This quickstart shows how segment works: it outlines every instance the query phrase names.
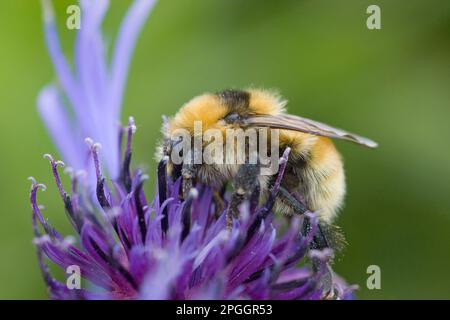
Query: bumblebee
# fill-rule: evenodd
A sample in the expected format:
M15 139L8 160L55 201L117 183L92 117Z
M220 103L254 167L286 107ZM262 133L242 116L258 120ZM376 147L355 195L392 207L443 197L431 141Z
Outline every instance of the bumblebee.
M193 138L199 133L195 133L194 123L200 121L202 125L202 133L211 129L217 130L226 136L227 129L269 128L278 130L278 147L281 154L287 148L291 149L279 191L275 201L274 210L290 216L310 210L318 215L320 229L311 246L318 249L337 246L340 241L332 232L332 223L343 202L346 186L342 157L336 149L331 138L341 139L374 149L378 145L371 140L319 122L286 113L286 102L278 94L263 90L251 89L246 91L228 90L215 94L204 94L196 97L184 105L174 117L169 119L162 129L164 138L157 154L158 159L168 155L178 140L174 138L174 132L182 128ZM169 156L167 169L170 176L183 176L183 193L187 193L194 183L199 182L210 186L219 193L228 182L232 182L234 189L227 210L227 226L232 227L232 217L237 211L237 207L241 201L249 198L255 188L261 189L261 195L265 196L277 177L277 173L271 176L262 176L257 164L216 163L208 164L197 164L192 161L186 161L181 164L173 164ZM198 152L202 152L206 144L202 144ZM221 197L215 197L219 203Z

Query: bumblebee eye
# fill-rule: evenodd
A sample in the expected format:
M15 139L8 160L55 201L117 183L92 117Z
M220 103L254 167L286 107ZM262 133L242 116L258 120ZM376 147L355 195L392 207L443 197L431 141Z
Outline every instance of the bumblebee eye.
M224 117L224 120L228 123L233 123L241 119L240 115L236 113L232 113L228 114L228 115Z

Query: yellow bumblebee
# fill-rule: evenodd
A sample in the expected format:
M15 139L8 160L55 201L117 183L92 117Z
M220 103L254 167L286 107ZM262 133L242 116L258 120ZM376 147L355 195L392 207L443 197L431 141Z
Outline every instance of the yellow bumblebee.
M333 247L334 236L329 237L331 223L343 202L346 186L342 159L330 138L335 138L350 141L373 149L378 145L371 140L319 122L286 113L285 107L286 103L279 95L263 90L252 89L247 91L229 90L214 94L205 94L196 97L184 105L174 117L169 119L162 129L164 139L157 153L159 159L169 155L178 140L174 139L174 133L181 129L187 131L192 138L197 134L193 125L200 120L202 127L202 133L211 129L218 130L226 139L227 129L269 128L278 130L279 138L278 147L281 154L287 148L291 149L286 168L275 203L275 211L280 211L288 215L302 214L307 210L317 213L320 221L319 235L314 239L313 248ZM232 227L232 214L236 212L237 205L251 194L254 188L258 187L265 196L278 175L261 176L256 165L225 163L196 164L192 161L186 161L180 164L174 164L169 156L167 169L169 174L176 177L182 176L184 193L188 192L196 181L209 185L218 192L229 182L233 182L234 190L227 211L227 226ZM220 197L215 197L218 206L221 208ZM207 145L202 143L200 152Z

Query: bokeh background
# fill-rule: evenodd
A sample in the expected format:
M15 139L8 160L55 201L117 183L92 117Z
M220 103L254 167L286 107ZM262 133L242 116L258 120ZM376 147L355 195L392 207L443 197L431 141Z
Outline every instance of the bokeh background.
M135 147L135 165L141 165L154 177L153 151L158 137L162 114L172 114L188 99L205 91L253 86L278 89L289 101L290 112L326 122L371 137L381 144L375 152L346 143L336 142L346 161L348 193L345 207L337 222L345 232L349 245L335 269L350 282L361 285L357 297L365 299L450 298L450 52L450 1L344 1L172 0L159 2L143 30L132 63L122 116L134 115L139 126ZM48 163L41 158L44 153L57 153L36 111L36 96L43 85L56 79L44 45L39 1L0 0L0 7L0 189L0 299L45 299L46 295L32 243L31 214L28 200L29 182L25 179L31 174L49 186L48 191L40 195L40 202L46 205L46 214L57 228L70 233L61 202L53 185ZM120 20L130 1L112 0L112 5L104 25L106 40L112 42ZM64 28L67 6L76 0L56 0L55 4L65 51L70 58L74 32ZM368 30L366 9L371 3L381 6L382 30ZM373 264L380 266L382 274L382 290L366 289L367 267Z

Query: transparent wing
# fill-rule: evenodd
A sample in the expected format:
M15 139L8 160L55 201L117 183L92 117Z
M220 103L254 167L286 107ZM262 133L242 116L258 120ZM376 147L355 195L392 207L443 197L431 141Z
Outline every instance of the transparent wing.
M259 116L253 116L245 120L245 125L252 126L266 127L304 132L315 135L322 136L344 140L352 142L371 148L375 148L379 145L377 143L369 139L349 132L338 128L335 128L326 124L309 119L287 114L273 116L269 115Z

